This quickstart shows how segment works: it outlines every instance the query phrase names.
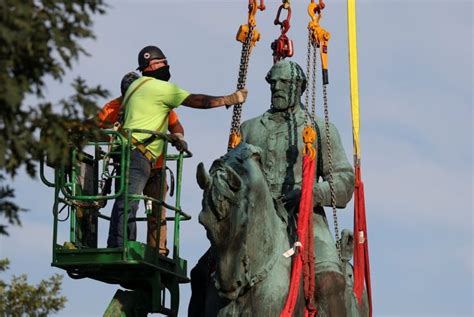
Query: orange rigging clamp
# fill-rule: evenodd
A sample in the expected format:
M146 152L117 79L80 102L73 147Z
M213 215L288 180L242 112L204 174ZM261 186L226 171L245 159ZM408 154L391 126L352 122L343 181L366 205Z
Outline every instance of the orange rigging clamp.
M320 52L323 74L323 84L328 84L328 58L327 54L328 50L328 42L330 38L330 33L320 26L319 22L322 16L321 12L325 7L323 0L319 0L319 3L315 3L315 1L311 0L311 2L308 6L308 13L311 17L311 21L309 22L308 27L311 35L312 41L319 48Z
M277 15L274 21L274 25L280 25L281 33L280 37L274 41L271 45L273 52L273 59L274 63L284 58L293 56L294 51L293 48L293 41L288 38L286 34L290 28L291 13L290 0L282 0L283 4L278 8ZM287 10L287 18L281 22L280 18L281 12L283 9Z
M260 34L256 27L256 22L255 17L258 9L262 11L265 10L264 0L260 0L260 5L257 4L258 0L249 0L248 9L248 23L240 26L236 36L236 40L242 43L244 43L249 35L250 28L252 31L250 44L250 48L253 48L255 46L256 42L260 40Z
M305 155L309 155L309 156L313 161L316 157L316 150L313 145L315 140L316 140L317 134L316 130L311 126L305 126L303 130L303 141L305 145L304 144L303 152L303 156Z
M241 142L241 136L239 132L238 131L236 132L231 132L228 143L228 147L229 149L233 149L237 147Z

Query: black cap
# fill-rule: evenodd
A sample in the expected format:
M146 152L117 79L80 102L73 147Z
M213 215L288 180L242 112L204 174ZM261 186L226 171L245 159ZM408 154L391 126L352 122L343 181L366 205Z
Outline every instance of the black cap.
M146 46L139 52L138 57L138 66L137 70L142 70L147 67L150 61L154 59L166 59L166 57L161 50L161 49L156 46Z

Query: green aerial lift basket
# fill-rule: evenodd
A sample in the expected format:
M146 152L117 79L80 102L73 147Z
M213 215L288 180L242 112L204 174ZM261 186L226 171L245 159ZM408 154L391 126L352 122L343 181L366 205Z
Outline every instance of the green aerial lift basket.
M176 317L179 305L179 283L189 283L187 272L187 261L179 257L180 231L180 222L192 218L182 211L180 207L183 160L193 155L188 151L168 156L166 150L169 139L167 135L150 131L137 129L128 131L128 138L113 130L103 130L106 141L89 142L84 150L71 149L70 163L60 166L48 165L54 168L54 182L47 181L44 171L44 163L40 167L40 175L44 184L54 188L53 225L53 253L52 266L66 270L69 276L74 279L89 278L102 282L120 285L131 292L120 293L129 295L126 300L116 295L105 314L112 316L110 312L120 306L122 316L144 316L148 313L160 313ZM124 219L128 219L128 203L133 200L141 200L158 203L175 214L165 219L174 222L172 257L167 257L159 254L159 240L154 248L138 241L129 241L126 232L127 221L123 221L124 227L124 246L117 248L98 247L99 219L110 222L110 217L100 212L108 200L113 200L121 195L125 195ZM131 139L132 132L148 133L163 140L166 162L176 161L176 185L174 206L169 205L162 200L142 195L128 195L128 168L130 163ZM163 166L161 190L164 198L166 182L166 170ZM115 181L115 193L104 192L104 187L111 186L111 181ZM65 228L65 241L59 243L60 230ZM165 289L170 293L170 305L166 308ZM133 221L146 221L146 217L136 217ZM156 236L159 237L160 226L156 226Z

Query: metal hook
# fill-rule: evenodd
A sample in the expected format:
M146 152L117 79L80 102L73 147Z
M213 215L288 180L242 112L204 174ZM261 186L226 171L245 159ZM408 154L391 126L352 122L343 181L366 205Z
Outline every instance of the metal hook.
M311 2L308 6L308 13L313 21L319 22L319 21L321 18L321 9L322 11L325 7L323 0L319 0L319 3L315 3L314 0L311 0ZM316 17L316 13L318 14Z
M285 3L281 5L280 6L278 10L277 15L274 21L275 26L276 25L280 25L282 34L286 34L290 28L291 12L291 7L286 3ZM280 22L280 17L282 9L284 9L288 11L287 17L285 20L281 21Z
M261 10L261 11L265 10L266 6L265 8L264 0L260 0L260 5L257 4L257 0L249 0L248 11L249 9L248 18L248 24L251 25L255 26L256 25L256 21L255 18L257 10Z

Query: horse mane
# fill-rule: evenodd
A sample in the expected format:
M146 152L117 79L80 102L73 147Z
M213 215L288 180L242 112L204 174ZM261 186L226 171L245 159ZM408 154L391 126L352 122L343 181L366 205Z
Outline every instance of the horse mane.
M227 162L227 164L232 165L232 161L236 159L239 163L243 163L246 160L250 158L254 159L259 164L261 168L263 167L262 163L262 159L261 159L263 151L260 147L250 144L242 142L234 149L223 156L222 156L220 160ZM211 170L213 169L212 167L219 159L212 163Z

